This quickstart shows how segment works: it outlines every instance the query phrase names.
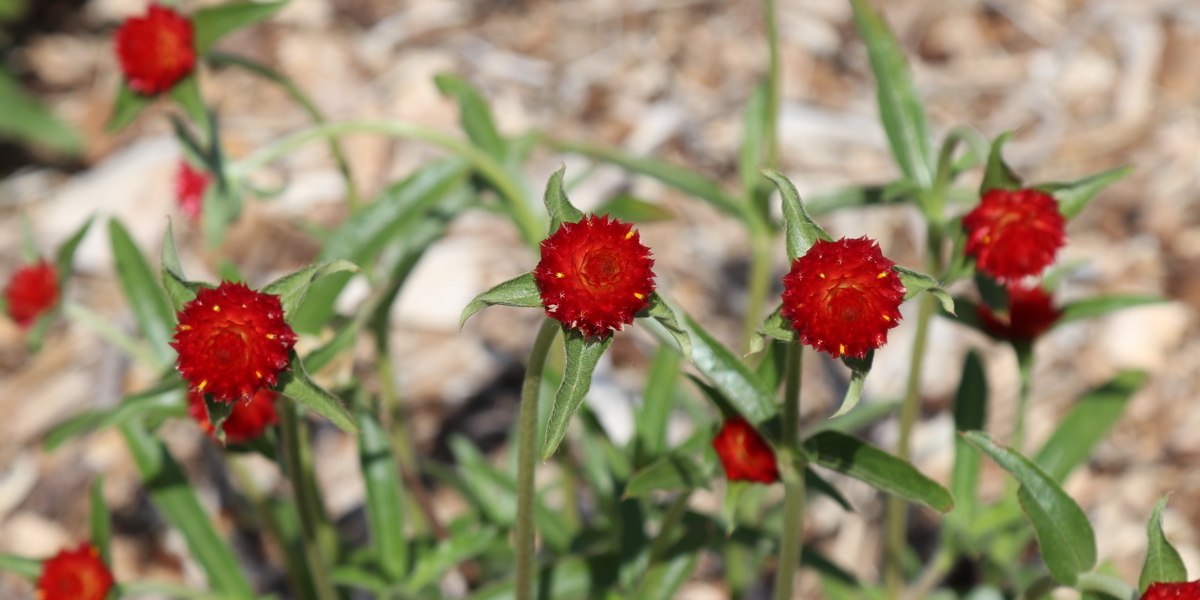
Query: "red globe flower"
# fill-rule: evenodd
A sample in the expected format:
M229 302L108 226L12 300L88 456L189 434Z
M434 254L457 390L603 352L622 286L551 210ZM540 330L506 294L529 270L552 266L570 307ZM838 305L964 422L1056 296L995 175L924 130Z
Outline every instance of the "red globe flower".
M886 343L888 330L897 326L901 316L899 308L906 291L897 273L892 270L894 262L884 257L875 241L863 237L829 242L818 239L805 255L795 260L788 274L783 277L782 315L788 319L799 334L801 342L837 358L841 356L864 358L867 352Z
M248 442L260 436L268 426L278 423L278 416L275 405L278 393L266 388L261 388L249 401L233 403L231 412L221 426L229 443ZM204 432L215 439L215 429L209 420L202 394L189 391L188 400L188 413L199 425Z
M193 169L186 161L180 160L178 167L175 183L175 187L178 204L183 212L193 221L198 221L202 210L204 194L210 181L208 174L204 171Z
M29 328L41 314L55 306L59 299L58 277L54 266L44 261L24 266L13 274L4 292L9 316L22 328Z
M591 215L576 223L563 223L559 230L541 242L541 260L533 272L547 316L557 319L569 328L577 328L587 337L604 337L632 322L636 313L648 307L650 294L655 290L653 264L649 249L640 242L639 235L630 224Z
M114 37L117 57L130 89L142 95L151 96L165 92L194 70L196 56L192 21L173 10L151 3L145 17L130 17L116 30Z
M296 335L283 318L283 310L278 296L254 291L240 283L222 282L217 289L202 288L195 299L187 303L177 315L178 323L172 346L178 353L177 369L188 382L190 391L209 394L216 400L226 402L251 399L261 387L276 385L278 374L288 366L289 352L296 342Z
M977 269L999 281L1008 281L1039 274L1054 261L1057 250L1065 244L1065 220L1059 211L1057 200L1045 193L1030 189L1016 191L993 189L984 194L979 205L964 217L962 222L967 238L964 249L966 254L975 258Z
M1157 582L1150 584L1145 593L1141 596L1140 600L1200 600L1200 580L1191 582L1181 582L1169 583Z
M1040 286L1026 286L1017 284L1008 286L1008 316L994 314L986 305L979 305L978 315L986 332L1001 339L1031 341L1038 337L1053 326L1062 315L1061 311L1054 307L1051 296Z
M761 483L773 483L780 478L774 451L757 431L743 417L734 417L725 422L713 440L713 446L724 468L729 481L749 481Z
M103 600L107 595L114 582L114 578L101 559L99 550L87 542L83 542L75 551L62 550L55 556L44 561L41 575L38 580L37 597L41 600Z

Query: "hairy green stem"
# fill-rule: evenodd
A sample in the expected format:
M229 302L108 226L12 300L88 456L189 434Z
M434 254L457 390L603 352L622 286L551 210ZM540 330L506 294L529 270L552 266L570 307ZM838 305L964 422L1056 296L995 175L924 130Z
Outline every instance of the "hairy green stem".
M311 449L307 444L308 437L302 434L296 407L289 402L280 412L280 422L283 449L289 478L297 506L304 551L316 595L319 600L339 600L329 575L331 564L326 552L330 532L326 532L327 524L320 498L315 488Z
M515 584L515 600L533 600L536 569L535 526L535 502L534 471L536 466L538 427L538 400L545 363L553 342L559 331L559 325L554 319L544 319L531 351L522 388L518 429L517 510L514 544L516 557Z
M782 447L779 453L781 472L785 488L783 529L775 583L774 600L791 600L794 575L800 564L803 539L803 521L805 501L805 488L804 473L806 466L804 456L800 448L799 427L802 347L797 341L787 345L785 389L782 422Z

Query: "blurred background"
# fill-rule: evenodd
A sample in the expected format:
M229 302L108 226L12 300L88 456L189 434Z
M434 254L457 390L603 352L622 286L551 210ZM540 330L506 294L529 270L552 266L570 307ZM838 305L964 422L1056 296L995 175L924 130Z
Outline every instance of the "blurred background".
M1192 573L1200 572L1200 242L1200 4L1192 0L876 0L906 50L937 138L956 125L971 125L988 137L1015 130L1005 156L1026 182L1067 180L1119 165L1135 165L1134 173L1102 193L1070 226L1060 262L1080 264L1059 286L1059 302L1101 294L1160 294L1171 301L1060 327L1039 343L1028 441L1036 448L1080 394L1124 369L1145 369L1151 377L1090 463L1065 484L1094 520L1100 554L1128 581L1135 581L1145 551L1145 521L1158 497L1173 491L1164 526ZM271 65L295 81L331 119L376 118L412 121L458 134L457 107L432 84L438 73L457 73L482 89L505 135L538 130L553 138L596 142L664 158L734 185L743 105L766 71L767 57L760 3L693 0L294 0L274 18L225 38L217 47ZM160 100L119 135L104 132L120 80L110 35L125 17L145 13L143 0L0 0L2 86L18 89L49 112L35 117L24 103L1 104L0 185L0 280L18 267L23 213L47 257L93 213L99 217L79 250L67 299L87 305L130 333L136 327L113 276L105 220L118 217L152 257L171 218L189 277L215 281L220 258L228 258L257 286L312 260L319 247L304 223L334 226L346 215L345 187L325 145L310 145L258 174L264 187L287 186L277 199L250 202L221 247L211 250L176 205L173 180L180 153L167 116L177 109ZM88 330L60 319L37 354L28 353L20 329L3 318L0 340L0 552L43 557L87 535L87 486L101 472L114 517L116 577L198 582L181 541L153 514L117 433L101 431L44 454L39 440L57 421L86 408L110 406L153 379ZM394 365L419 451L430 460L447 460L446 439L461 432L498 458L515 411L522 361L540 318L536 311L497 307L479 314L460 331L458 313L477 292L534 267L537 259L503 217L482 212L462 217L423 259L393 312ZM844 0L777 0L782 51L781 168L806 198L895 179L863 46ZM710 207L653 181L542 148L526 168L536 189L565 161L568 177L589 174L570 194L584 211L621 192L661 205L672 218L638 226L657 261L658 285L733 347L743 312L748 249L742 228ZM948 411L966 348L983 352L992 392L991 432L1003 441L1011 429L1018 383L1013 351L946 321L935 321L914 458L920 470L946 482L953 457L953 420ZM240 70L201 68L201 89L219 118L225 150L236 158L310 124L309 117L277 87ZM849 487L854 514L820 500L811 507L805 531L833 559L866 579L877 578L882 503L867 487ZM635 326L620 336L600 369L590 402L614 437L628 436L653 341ZM922 221L910 205L831 212L819 219L835 237L870 235L900 264L920 266ZM343 139L355 181L365 198L440 153L426 145L365 135ZM335 519L361 519L363 501L354 440L327 427L317 429L318 476ZM207 504L229 530L227 477L217 451L189 420L168 422L163 434L190 470ZM894 400L902 394L912 334L904 322L878 354L866 402ZM823 357L806 361L804 419L821 420L835 407L847 374ZM680 596L698 600L725 598L719 566L701 567ZM0 598L33 598L30 585L0 572ZM433 488L437 508L448 517L463 507L452 491ZM270 463L249 459L246 468L266 486L279 477ZM891 448L895 425L886 422L869 430L874 442ZM341 298L347 310L365 295L362 285ZM999 497L1004 480L995 469L985 483ZM270 556L246 564L271 578ZM323 376L348 378L355 366L349 361ZM804 579L799 594L819 594L815 579ZM719 507L720 489L694 500ZM184 11L218 2L184 1ZM786 269L781 242L777 272Z

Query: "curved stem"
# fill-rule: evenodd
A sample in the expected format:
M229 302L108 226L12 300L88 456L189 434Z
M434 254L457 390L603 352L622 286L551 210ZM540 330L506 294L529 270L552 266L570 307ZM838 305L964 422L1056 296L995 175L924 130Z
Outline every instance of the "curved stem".
M517 512L514 543L516 558L515 585L515 600L533 600L536 563L535 530L534 514L535 504L534 471L536 467L536 449L538 433L538 401L544 366L552 344L560 328L554 319L545 319L539 331L530 355L522 388L518 432Z
M806 464L799 442L799 426L802 346L797 341L787 345L785 390L782 423L781 475L785 485L784 519L773 600L791 600L794 575L799 566L802 551L805 496L804 472Z

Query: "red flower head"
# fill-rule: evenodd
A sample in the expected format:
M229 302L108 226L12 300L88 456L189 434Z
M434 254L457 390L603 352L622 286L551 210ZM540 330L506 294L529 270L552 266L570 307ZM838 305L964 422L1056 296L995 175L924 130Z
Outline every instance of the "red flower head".
M278 423L278 416L275 405L277 392L261 387L249 401L234 403L231 411L222 426L228 443L240 443L250 441L260 436L268 426ZM204 432L215 439L215 429L209 420L202 393L188 392L188 413L199 425Z
M208 174L204 171L193 169L186 161L180 160L175 182L177 200L182 211L193 221L199 221L203 204L203 200L206 189L210 181Z
M194 70L196 55L193 40L193 26L191 21L173 10L151 3L145 17L130 17L116 31L114 35L117 57L130 89L142 95L151 96L167 91Z
M11 278L4 292L10 317L22 328L28 328L43 313L57 304L59 297L58 278L54 266L45 261L24 266L16 271Z
M1150 584L1145 593L1141 596L1140 600L1200 600L1200 580L1192 582L1187 582L1167 583L1157 582Z
M793 261L790 272L783 277L782 313L799 333L801 342L812 346L815 350L827 352L835 358L846 356L864 358L868 351L886 344L888 330L897 326L901 316L899 308L906 291L897 273L891 269L896 264L882 255L876 242L863 237L829 242L818 239L805 255Z
M1009 316L996 315L985 305L979 305L978 314L985 330L996 337L1009 340L1019 340L1030 341L1035 339L1052 327L1062 315L1061 311L1053 306L1052 299L1041 286L1026 286L1017 284L1008 286Z
M1045 193L1030 189L1016 191L993 189L984 194L978 207L963 217L962 224L967 236L965 254L975 257L977 269L999 281L1008 281L1039 274L1054 261L1057 250L1065 244L1065 220L1059 211L1057 200Z
M633 321L635 314L649 306L649 296L655 290L653 264L649 249L640 242L639 234L631 229L633 225L592 215L577 223L563 223L559 230L541 242L541 260L533 272L547 316L557 319L569 328L577 328L587 337L605 337Z
M98 549L87 542L82 542L76 551L63 550L53 557L44 561L42 573L38 581L37 594L38 600L103 600L114 583L114 578L101 559Z
M779 474L774 451L756 430L743 417L734 417L725 422L713 440L713 446L725 470L727 479L731 481L749 481L768 484L779 480Z
M217 289L201 288L195 299L187 303L177 315L178 323L172 346L178 353L177 369L188 382L190 391L210 394L216 401L231 402L239 400L250 400L261 387L276 385L278 373L288 367L288 355L296 340L296 335L283 318L283 310L278 296L254 291L240 283L222 282Z

